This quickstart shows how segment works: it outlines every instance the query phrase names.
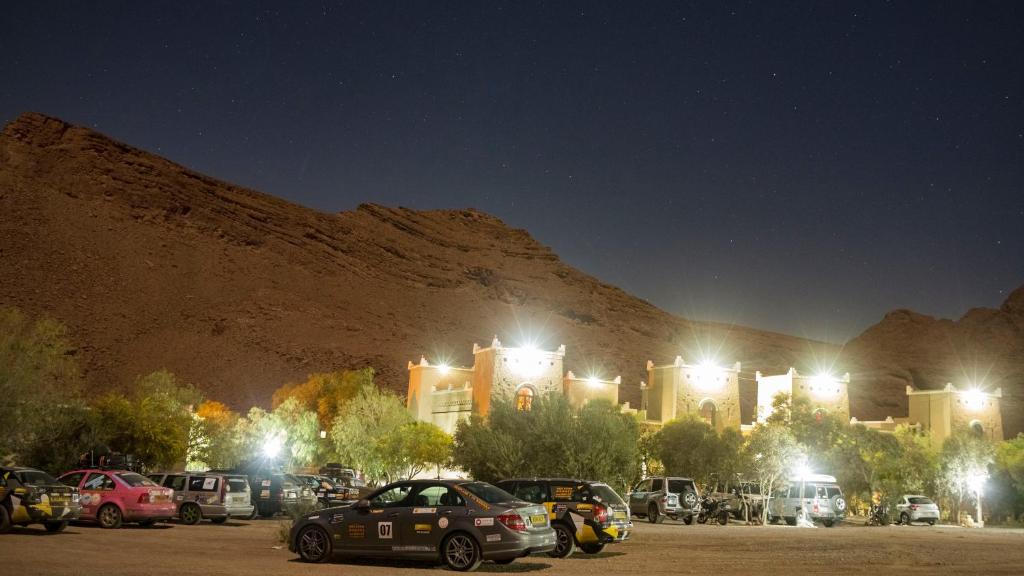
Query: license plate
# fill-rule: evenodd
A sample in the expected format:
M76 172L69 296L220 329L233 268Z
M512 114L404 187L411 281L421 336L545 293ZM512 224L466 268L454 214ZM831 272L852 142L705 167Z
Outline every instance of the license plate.
M530 516L531 522L534 526L543 526L547 524L547 515L543 514L536 514Z
M151 502L158 503L163 502L167 502L169 499L167 495L165 494L156 494L151 497Z
M626 519L626 515L625 512L618 511L614 513L614 519L621 520Z

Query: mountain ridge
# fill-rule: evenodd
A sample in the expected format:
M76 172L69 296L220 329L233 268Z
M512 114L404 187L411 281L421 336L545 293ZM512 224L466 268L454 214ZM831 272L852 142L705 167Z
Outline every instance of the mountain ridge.
M50 314L68 325L79 346L86 383L99 388L128 386L133 377L162 367L175 371L207 393L239 407L268 404L272 389L315 372L373 365L385 387L404 393L406 362L422 355L470 365L472 342L487 343L495 334L507 343L535 337L545 346L567 345L566 369L610 377L623 375L622 398L636 405L647 359L666 364L678 354L696 362L704 351L721 348L720 363L744 362L744 373L813 369L813 358L840 358L863 384L850 387L852 412L862 419L904 415L904 385L932 386L935 377L915 378L917 355L899 358L886 352L890 335L933 333L935 318L897 310L844 346L744 327L682 319L574 268L524 230L507 226L500 218L474 209L421 211L366 203L350 211L326 213L213 178L92 131L37 113L25 113L0 132L0 206L10 217L0 225L0 299L36 314ZM752 374L743 381L744 422L752 418ZM1003 306L1009 310L1024 310L1024 289L1016 290ZM903 326L904 315L916 328Z

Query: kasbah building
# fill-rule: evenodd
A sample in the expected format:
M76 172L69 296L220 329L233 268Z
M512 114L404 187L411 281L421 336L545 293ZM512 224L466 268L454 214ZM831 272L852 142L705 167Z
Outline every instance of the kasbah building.
M647 425L658 426L685 415L695 415L719 431L729 427L748 434L757 423L763 423L772 414L772 401L780 393L808 400L813 411L839 415L843 419L885 432L892 432L901 423L931 433L931 441L938 446L958 428L969 427L993 441L1004 440L1000 409L1001 389L989 392L972 389L960 389L950 384L939 390L916 390L907 386L908 416L877 421L861 421L850 415L849 398L850 374L841 377L802 374L792 367L785 374L769 375L756 371L757 399L754 423L741 423L739 384L741 366L739 362L729 367L688 363L678 355L671 363L659 365L649 360L647 364L647 382L641 382L641 406L634 408L625 403L620 406L624 412L634 413ZM474 364L468 368L430 362L423 356L418 363L409 362L408 409L416 420L433 423L452 435L458 423L474 414L486 416L494 399L512 400L518 409L529 410L535 398L549 394L563 394L574 408L600 397L619 405L620 376L612 380L579 376L563 370L566 346L549 351L531 347L506 347L495 337L488 347L473 346Z

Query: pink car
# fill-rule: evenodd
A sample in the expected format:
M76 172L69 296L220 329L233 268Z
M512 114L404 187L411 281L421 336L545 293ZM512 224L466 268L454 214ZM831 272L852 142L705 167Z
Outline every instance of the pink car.
M87 469L69 472L58 478L63 484L79 488L82 511L79 519L97 521L102 528L118 528L124 522L136 522L143 526L148 526L158 521L170 520L176 513L172 489L162 487L134 471Z

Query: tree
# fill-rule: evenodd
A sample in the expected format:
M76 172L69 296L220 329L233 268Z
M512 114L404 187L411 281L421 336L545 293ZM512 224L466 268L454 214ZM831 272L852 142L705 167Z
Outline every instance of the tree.
M397 477L412 478L429 468L435 468L439 475L441 468L449 465L452 453L452 437L434 424L425 422L411 422L402 426L383 439L381 444L388 476Z
M44 317L32 321L20 311L13 309L0 309L0 420L5 428L0 437L0 462L7 460L58 471L72 464L76 453L88 440L85 405L80 393L80 384L74 349L69 342L67 329L57 321Z
M275 409L289 398L294 398L304 407L316 412L322 430L328 430L332 425L342 406L356 397L362 389L373 385L374 370L370 368L327 373L315 373L310 375L305 382L285 384L273 393L272 405Z
M744 456L750 475L758 481L762 494L769 497L777 490L788 487L788 479L801 455L801 449L793 435L786 426L778 423L758 424L748 439ZM767 524L768 505L762 509L762 524Z
M237 428L240 416L222 403L210 399L201 403L195 410L194 417L196 421L192 429L193 437L187 461L187 468L193 470L200 470L209 468L224 469L232 468L242 462L241 445L237 432Z
M372 481L390 482L396 472L390 468L392 461L386 451L386 439L413 420L402 400L394 394L380 390L374 385L362 386L358 395L350 402L343 404L331 428L330 434L335 450L341 460L362 471Z
M201 401L201 396L192 385L181 382L169 371L157 371L138 380L131 395L127 397L114 393L110 393L100 398L94 405L94 424L97 438L115 451L132 455L147 468L171 468L185 462L190 449L190 441L195 441L196 435L192 432L195 421L191 410Z
M1015 519L1024 512L1024 434L1019 434L1015 438L1000 443L996 450L995 463L996 479L1002 488L1002 509L1009 511Z
M958 518L964 500L973 494L977 497L976 490L989 476L988 466L995 460L995 448L986 438L967 428L959 428L943 443L940 458L941 467L940 486L945 494L952 498L955 505L955 513L954 518ZM980 517L976 521L983 521Z
M692 477L699 485L707 486L715 483L716 479L729 480L740 470L738 454L742 443L742 438L737 431L727 430L720 434L704 421L690 415L665 424L654 440L654 455L663 463L666 474Z
M475 478L491 482L516 476L562 476L603 480L622 491L639 473L639 423L633 416L622 413L619 408L606 401L593 401L578 409L573 409L562 395L549 395L536 398L528 411L519 411L511 401L495 399L486 418L475 416L459 424L455 436L455 464L467 471Z

